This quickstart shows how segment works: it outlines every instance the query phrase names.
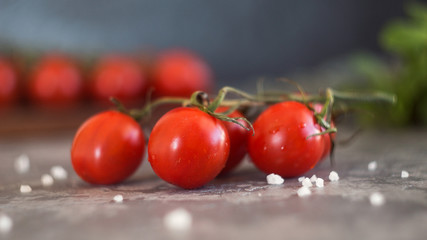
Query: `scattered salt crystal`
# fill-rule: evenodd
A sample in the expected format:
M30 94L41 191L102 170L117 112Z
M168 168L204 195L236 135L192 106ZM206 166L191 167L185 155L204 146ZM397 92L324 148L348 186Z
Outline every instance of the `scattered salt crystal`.
M371 161L368 165L368 170L371 171L375 171L377 168L377 162L375 161Z
M311 191L308 187L304 186L300 188L299 188L297 192L298 196L301 197L305 197L311 195Z
M306 178L301 182L303 187L312 187L313 185L310 179L308 178Z
M338 181L339 179L339 174L338 176L337 172L333 171L331 171L329 175L329 179L331 182L334 181Z
M323 188L324 186L324 180L321 178L317 178L315 183L318 188Z
M61 166L53 166L50 172L54 179L59 180L65 180L67 178L68 174L66 170Z
M114 202L118 203L122 203L123 201L123 196L120 194L116 195L113 197Z
M261 197L263 195L260 193L258 193L258 196Z
M33 190L32 189L29 185L21 185L20 188L20 192L23 193L29 193Z
M30 163L29 158L26 154L23 154L21 155L15 159L14 166L17 173L22 174L26 173L29 171L30 167Z
M408 178L409 177L409 173L406 171L404 169L401 173L401 178Z
M11 230L13 226L13 222L11 218L7 215L3 213L0 213L0 233L5 234L11 231Z
M311 182L314 183L316 182L317 178L316 174L315 176L314 174L310 179Z
M192 224L192 215L186 210L182 208L178 208L166 214L163 220L164 224L168 230L175 231L186 231L190 229Z
M266 177L268 184L277 185L283 184L284 183L284 179L280 176L276 174L272 174L274 173L270 174Z
M300 177L298 178L298 182L302 182L305 178L305 176Z
M47 174L43 174L41 177L41 182L44 187L48 187L53 185L54 181L53 177L51 175Z
M380 206L384 204L385 203L385 199L383 195L382 194L378 192L375 192L371 194L369 198L371 205L376 206Z

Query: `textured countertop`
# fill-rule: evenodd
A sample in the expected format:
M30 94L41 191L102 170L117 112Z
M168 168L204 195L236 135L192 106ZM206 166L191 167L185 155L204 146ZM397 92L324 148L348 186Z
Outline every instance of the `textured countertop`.
M76 176L70 164L69 150L73 132L33 137L0 139L0 212L10 217L15 225L8 233L0 234L0 239L159 239L175 238L196 239L348 239L424 239L427 234L427 143L425 130L409 130L398 132L364 132L349 146L339 147L336 153L336 170L340 176L339 182L330 182L327 177L331 169L327 160L305 175L309 177L314 174L325 179L325 188L312 188L312 195L301 199L296 193L301 184L295 179L286 179L283 185L268 185L264 174L256 170L248 160L232 175L216 180L198 190L183 190L162 181L153 174L146 159L136 174L124 183L112 186L93 186L85 183ZM171 231L163 223L165 215L176 208L184 208L192 215L193 225L188 231ZM49 172L52 165L62 165L68 172L67 180L57 181L50 187L42 187L39 176ZM31 165L29 173L19 174L14 171L14 159L23 153L29 156ZM382 206L372 206L368 197L375 192L380 192L386 198ZM19 190L21 183L32 186L32 192L23 195ZM375 171L368 171L368 164L374 160L379 165ZM114 202L113 197L121 193L125 200L121 203ZM409 171L409 178L401 178L401 170ZM343 135L351 133L343 131Z

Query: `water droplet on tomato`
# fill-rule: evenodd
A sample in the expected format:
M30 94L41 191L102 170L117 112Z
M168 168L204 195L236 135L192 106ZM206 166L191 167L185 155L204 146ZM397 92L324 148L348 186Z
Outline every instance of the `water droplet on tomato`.
M306 127L306 123L303 123L299 125L299 128L305 128Z
M280 149L282 151L286 150L285 149L285 146L281 146Z

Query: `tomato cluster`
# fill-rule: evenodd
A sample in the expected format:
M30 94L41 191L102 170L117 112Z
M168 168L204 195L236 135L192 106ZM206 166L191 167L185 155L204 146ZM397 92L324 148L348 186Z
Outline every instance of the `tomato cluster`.
M285 101L271 106L259 115L253 125L254 135L243 127L250 128L246 121L242 120L243 115L236 110L232 111L225 107L220 107L211 112L204 107L196 106L175 108L163 115L154 126L149 137L148 146L148 159L154 172L162 179L177 186L187 189L192 189L201 187L219 175L226 174L236 168L248 151L254 165L266 174L275 173L285 177L293 177L300 176L314 167L330 150L331 146L329 134L320 134L325 130L318 122L315 114L319 107L312 108L302 103L293 101ZM72 146L72 161L75 171L87 182L100 184L115 183L125 179L136 169L141 159L144 142L140 132L135 129L137 125L136 121L122 113L114 112L98 114L83 124L77 133ZM234 120L234 122L223 121L219 119ZM132 145L127 142L131 140L136 142ZM129 151L135 153L131 157Z
M204 60L190 51L181 49L173 49L164 51L149 58L147 62L133 56L122 54L101 56L98 60L94 61L83 60L79 61L68 55L56 53L41 55L34 63L13 58L0 57L0 108L17 105L18 100L23 99L29 103L44 107L55 108L61 108L78 105L84 100L91 100L98 103L105 103L109 101L110 97L114 97L127 104L139 104L144 100L149 89L153 90L153 95L157 97L168 96L176 96L189 97L191 93L198 90L205 91L210 91L213 84L211 70Z

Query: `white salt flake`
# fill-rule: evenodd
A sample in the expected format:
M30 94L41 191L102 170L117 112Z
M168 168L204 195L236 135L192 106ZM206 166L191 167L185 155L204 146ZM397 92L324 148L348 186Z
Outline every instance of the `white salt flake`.
M303 187L312 187L313 185L310 179L311 178L306 178L301 182Z
M186 231L190 229L192 225L192 216L188 211L183 208L178 208L166 214L163 220L164 224L168 230L175 231Z
M61 166L53 166L50 172L54 179L59 180L63 180L67 179L68 175L67 171Z
M53 185L54 181L53 177L51 175L47 174L43 174L41 177L41 182L44 187L48 187Z
M13 222L11 218L7 215L3 213L0 213L0 233L5 234L11 231L13 227Z
M29 185L21 185L20 188L20 192L23 193L29 193L33 190L32 189Z
M401 173L401 178L408 178L409 177L409 173L406 171L404 169Z
M275 185L279 185L284 183L284 179L280 176L276 174L272 174L274 173L270 174L266 177L268 184Z
M314 183L316 182L317 178L316 174L315 176L314 174L310 179L311 182Z
M17 173L22 174L26 173L29 171L30 167L30 162L29 157L25 154L23 154L21 155L15 159L14 166Z
M311 195L311 191L308 187L302 186L304 187L299 188L297 192L298 196L301 197L305 197Z
M377 168L377 162L375 161L371 161L368 165L368 170L371 171L375 171Z
M298 178L298 182L302 182L305 178L305 176L300 177Z
M336 181L340 180L339 179L339 176L337 172L333 171L331 171L329 175L329 179L331 182Z
M321 178L317 178L315 183L316 185L316 187L321 188L325 187L324 186L324 180Z
M258 197L261 197L263 195L260 193L258 193Z
M385 199L383 195L382 194L378 192L375 192L371 194L369 198L371 205L376 206L380 206L384 204L385 203Z
M114 202L118 203L122 203L123 201L123 196L120 194L116 195L113 197Z

